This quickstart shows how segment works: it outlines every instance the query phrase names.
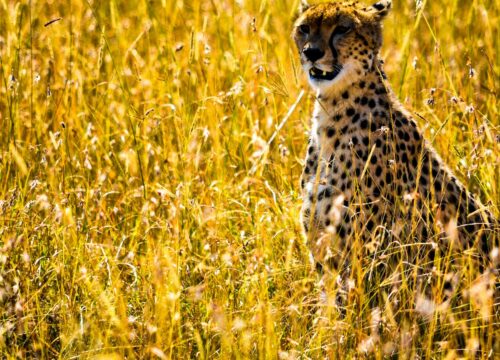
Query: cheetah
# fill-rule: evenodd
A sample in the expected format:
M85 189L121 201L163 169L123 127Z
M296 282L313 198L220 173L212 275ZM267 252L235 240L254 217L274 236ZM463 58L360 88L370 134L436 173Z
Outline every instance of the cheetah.
M336 258L335 249L347 247L350 234L357 234L368 240L378 237L391 237L401 242L420 242L438 238L453 244L459 251L472 249L487 257L496 244L497 220L487 208L474 197L443 162L431 145L425 140L412 115L396 98L387 80L379 54L382 43L382 21L391 8L390 0L382 0L368 7L354 1L322 3L310 6L305 3L294 25L292 35L300 55L301 64L308 77L309 84L316 93L310 138L300 183L303 201L301 212L301 222L314 259L318 264L327 264Z

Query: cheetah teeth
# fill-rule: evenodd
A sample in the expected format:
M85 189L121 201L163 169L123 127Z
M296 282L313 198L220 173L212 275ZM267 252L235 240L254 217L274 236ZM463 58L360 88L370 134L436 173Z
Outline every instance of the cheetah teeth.
M314 68L311 68L309 72L312 76L327 76L329 73L326 71L322 71L318 69Z

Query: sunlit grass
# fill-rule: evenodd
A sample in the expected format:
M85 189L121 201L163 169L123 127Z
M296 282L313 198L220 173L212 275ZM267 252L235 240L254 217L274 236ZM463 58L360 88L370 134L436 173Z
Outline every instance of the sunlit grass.
M350 358L368 352L377 358L396 353L402 358L472 356L477 349L485 357L499 351L499 306L492 305L491 285L496 279L479 279L479 269L468 267L467 253L453 260L464 267L458 276L464 290L449 306L438 309L443 285L439 272L450 268L451 256L438 256L436 273L430 275L435 302L414 291L411 267L401 261L402 279L385 278L376 271L385 255L402 251L396 246L356 263L356 254L343 254L352 260L352 283L344 316L334 304L338 288L333 278L325 284L310 262L299 224L299 181L314 97L303 78L290 33L296 5L289 1L156 1L122 2L114 1L0 1L0 353L2 357L73 358L102 356L120 358ZM382 55L393 90L414 115L436 149L464 183L497 215L500 202L499 143L500 6L497 0L428 1L415 1L395 1L393 11L386 21ZM383 309L370 307L373 295L387 300Z

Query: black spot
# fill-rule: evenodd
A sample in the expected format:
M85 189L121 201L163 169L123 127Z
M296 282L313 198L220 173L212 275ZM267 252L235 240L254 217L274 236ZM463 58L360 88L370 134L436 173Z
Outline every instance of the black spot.
M376 86L374 82L371 82L369 86L369 89L373 90L373 88L374 90Z
M373 100L375 99L370 99L368 104L370 108L374 108L376 105L375 101Z
M406 152L405 151L402 155L402 159L401 157L403 163L406 163L404 164L408 163L408 157Z
M373 194L375 197L379 197L381 193L380 190L380 188L376 187L373 190Z
M419 139L420 141L420 135L418 131L416 130L414 130L413 133L414 139L418 141Z
M348 91L346 91L342 93L342 98L347 99L349 98L349 94Z
M383 144L383 148L382 150L384 155L387 155L389 151L389 149L390 149L388 144Z
M361 81L359 84L359 86L362 90L364 88L366 84L365 81Z
M352 108L348 108L346 112L346 115L349 116L353 116L355 114L355 110Z
M377 159L376 155L373 155L370 160L371 164L375 164L377 163Z
M340 140L337 138L334 144L334 148L338 148L338 147L340 144Z
M363 141L362 139L364 145L367 146L368 146L369 142L369 138L365 136L364 138L363 136Z
M366 105L368 102L368 98L366 97L362 97L360 102L362 106L363 105Z
M367 129L368 127L368 121L365 119L361 121L360 125L361 129Z
M352 161L350 160L349 159L346 163L346 168L349 169L350 169L352 165Z
M469 199L468 208L469 213L471 213L475 211L476 210L477 210L472 199Z
M330 224L332 222L328 219L326 219L325 221L325 225L327 228Z
M332 190L330 188L326 188L322 190L318 193L318 201L320 201L324 198L328 198L332 196Z
M452 291L453 289L453 287L451 281L448 280L444 282L443 289L445 291Z
M475 227L472 223L466 223L464 227L466 232L470 234L471 233L474 231Z
M353 137L351 140L353 144L353 145L357 145L359 140L358 139L357 137Z
M313 150L314 152L314 147L312 146L311 145L308 149L308 154L312 154Z
M376 167L375 174L377 177L381 177L380 176L382 173L382 168L380 165Z
M490 253L490 248L487 235L485 234L487 233L483 233L481 236L480 241L480 246L483 252L486 254Z
M345 237L346 233L346 230L344 226L343 228L342 224L339 229L339 236L341 237Z
M335 129L331 127L327 129L327 136L330 138L334 136L335 134Z
M386 175L386 182L387 184L391 184L393 179L392 175L389 171Z
M376 142L376 147L379 148L382 146L382 141L381 139L377 139Z
M442 189L442 185L440 181L436 181L434 185L437 192L440 192Z
M342 117L342 115L341 114L337 114L334 119L336 120L334 121L339 121Z
M367 224L367 228L369 232L370 231L373 229L374 225L374 224L373 220L369 220Z

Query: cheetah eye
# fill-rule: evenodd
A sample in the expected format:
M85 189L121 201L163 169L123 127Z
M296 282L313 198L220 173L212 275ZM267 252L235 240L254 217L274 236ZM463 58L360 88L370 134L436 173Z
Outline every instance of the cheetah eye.
M299 26L299 31L303 34L307 34L305 35L309 34L310 30L310 29L309 25L306 25L304 24Z
M340 25L335 28L334 33L336 35L341 35L346 34L352 30L352 28L347 26Z

